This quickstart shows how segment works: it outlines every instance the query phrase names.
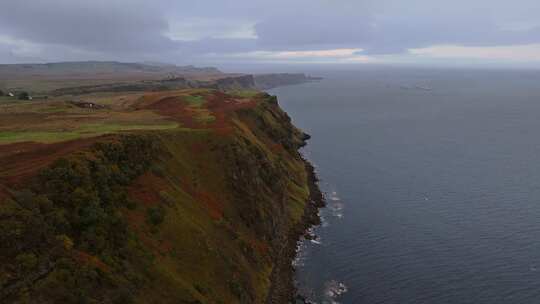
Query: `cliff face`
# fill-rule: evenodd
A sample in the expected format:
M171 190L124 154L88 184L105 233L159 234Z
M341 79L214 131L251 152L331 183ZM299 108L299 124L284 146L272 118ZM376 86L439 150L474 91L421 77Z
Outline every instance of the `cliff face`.
M242 90L251 89L255 89L255 83L254 79L252 75L241 75L243 76L238 76L222 78L215 81L218 89L226 90L235 89L244 89Z
M217 79L209 80L189 80L180 76L174 76L159 80L150 80L130 82L114 82L96 85L92 85L60 88L52 91L49 93L54 96L71 95L79 95L95 93L112 92L124 92L128 91L135 92L140 92L174 90L193 88L202 88L224 90L265 90L283 86L299 84L320 80L322 78L308 76L301 73L279 73L277 74L239 75L214 77Z
M124 92L128 91L135 92L141 92L175 90L193 88L202 88L223 90L254 90L257 88L253 75L241 75L239 76L233 76L221 77L214 80L208 81L188 80L183 77L171 77L160 80L149 80L133 82L117 83L108 83L99 85L95 85L72 87L57 89L51 92L52 96L73 95L79 95L95 93L112 92Z
M26 181L23 186L12 187L10 194L0 204L0 302L6 303L283 303L292 295L291 260L296 240L310 222L316 221L316 205L310 201L321 199L311 171L297 151L307 137L292 125L289 117L279 107L275 98L264 94L253 96L249 101L235 102L234 96L214 92L205 107L215 116L200 126L159 131L136 132L128 135L112 135L101 137L92 146L65 155ZM173 97L153 98L144 99L139 106L160 111L165 104L171 119L179 119L179 113L172 110L176 102Z

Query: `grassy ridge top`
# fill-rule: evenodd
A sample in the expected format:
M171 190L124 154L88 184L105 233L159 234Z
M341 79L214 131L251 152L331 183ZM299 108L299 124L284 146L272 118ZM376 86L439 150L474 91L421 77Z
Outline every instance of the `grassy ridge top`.
M182 90L163 93L148 93L128 94L124 93L104 95L98 94L79 96L75 99L66 97L29 101L20 101L13 97L0 97L0 145L28 141L42 143L51 143L106 134L136 130L158 130L182 127L212 127L211 121L223 113L215 113L227 107L216 107L216 100L235 105L245 102L257 93L246 91L242 91L219 95L216 91L201 89L196 90ZM209 104L209 99L215 103Z

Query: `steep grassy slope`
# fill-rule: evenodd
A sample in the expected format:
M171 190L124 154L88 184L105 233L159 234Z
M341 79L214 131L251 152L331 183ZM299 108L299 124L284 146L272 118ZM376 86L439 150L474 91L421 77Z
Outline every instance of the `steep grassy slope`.
M282 303L290 294L290 262L292 246L315 208L309 197L314 191L310 173L297 151L307 137L292 125L289 118L279 107L274 97L263 94L243 94L231 95L209 90L192 92L188 99L183 92L172 94L154 93L140 97L131 107L136 111L151 111L183 127L160 130L132 131L128 134L112 134L94 138L90 144L68 151L36 172L16 179L0 176L4 189L0 198L0 303Z

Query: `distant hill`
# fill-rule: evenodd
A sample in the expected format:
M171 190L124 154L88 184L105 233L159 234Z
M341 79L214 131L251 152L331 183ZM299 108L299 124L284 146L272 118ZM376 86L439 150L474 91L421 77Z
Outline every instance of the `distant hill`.
M129 83L141 81L155 81L169 79L183 78L194 81L211 81L219 78L223 78L225 74L213 67L177 66L172 64L154 63L132 63L109 61L85 61L83 62L63 62L39 64L0 64L0 89L11 91L20 91L45 92L70 87L103 85L113 83Z
M299 84L319 80L301 73L261 74L256 75L225 73L213 67L179 66L171 64L156 62L132 63L109 61L85 61L81 62L63 62L39 64L0 64L0 89L9 92L29 91L34 95L45 94L59 95L70 94L76 95L97 92L143 91L169 90L191 88L214 88L223 90L240 89L259 89L264 90L286 85Z
M162 76L167 74L179 76L179 75L186 76L190 74L221 74L222 72L215 68L211 67L178 66L170 64L154 63L130 63L110 61L85 61L83 62L63 62L39 64L6 64L0 65L0 79L29 76L35 77L39 76L44 77L49 77L76 76L81 77L110 75L114 75L118 76L136 74L148 74L150 75L157 74Z

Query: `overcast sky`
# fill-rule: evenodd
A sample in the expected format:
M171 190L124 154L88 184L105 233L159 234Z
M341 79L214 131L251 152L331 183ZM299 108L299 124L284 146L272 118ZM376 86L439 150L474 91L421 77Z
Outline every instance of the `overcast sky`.
M24 0L1 0L0 13L0 63L39 62L85 60L155 61L183 64L214 65L249 63L336 63L349 64L376 63L463 64L508 64L540 66L540 0L287 0Z

